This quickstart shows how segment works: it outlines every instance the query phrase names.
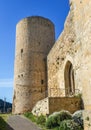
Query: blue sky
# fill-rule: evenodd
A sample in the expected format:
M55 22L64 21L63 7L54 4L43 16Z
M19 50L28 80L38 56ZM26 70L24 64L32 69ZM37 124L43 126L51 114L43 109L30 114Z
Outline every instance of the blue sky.
M12 102L13 85L14 69L14 64L15 46L15 35L16 25L21 19L26 17L29 16L42 16L48 18L54 23L55 27L56 40L63 29L65 20L67 15L69 11L69 0L0 0L0 98L4 99L5 96L6 98L6 100L10 102Z

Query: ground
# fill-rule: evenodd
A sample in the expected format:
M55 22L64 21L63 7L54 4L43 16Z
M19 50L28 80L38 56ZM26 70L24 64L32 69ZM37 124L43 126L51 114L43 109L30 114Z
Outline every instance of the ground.
M33 123L29 120L24 117L25 116L13 115L15 116L10 116L8 120L8 123L11 128L11 130L42 130L39 128ZM10 130L9 128L8 130Z
M0 130L41 130L41 129L29 120L23 116L17 115L12 115L0 114L1 119L0 117L1 120L2 118L2 123L0 119Z

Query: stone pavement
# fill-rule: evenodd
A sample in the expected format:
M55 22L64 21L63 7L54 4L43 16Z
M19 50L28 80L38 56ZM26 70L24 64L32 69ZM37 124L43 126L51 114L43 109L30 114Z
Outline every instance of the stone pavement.
M8 120L8 123L7 130L40 130L42 129L38 128L38 126L37 126L29 120L26 118L22 116L16 115L12 115L14 116L10 116Z

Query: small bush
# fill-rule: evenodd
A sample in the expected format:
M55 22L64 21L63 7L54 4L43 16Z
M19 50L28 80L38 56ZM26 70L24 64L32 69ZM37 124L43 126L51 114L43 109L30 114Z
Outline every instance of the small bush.
M46 119L47 118L43 115L40 115L37 119L37 124L44 125L45 125Z
M36 122L36 116L34 116L31 112L27 112L23 115L28 118L33 122Z
M83 127L83 117L82 112L84 111L80 110L78 111L76 111L73 115L72 117L75 122L78 123L79 127L80 125L82 129Z
M59 127L55 127L57 128L51 129L52 130L59 130Z
M78 125L75 121L74 123L74 120L65 120L61 122L60 125L59 130L81 130L81 127L79 126Z
M46 127L49 128L53 128L57 126L58 126L57 120L55 115L54 117L52 116L48 118L46 122Z
M72 118L71 114L67 111L63 111L65 110L62 111L53 113L53 114L49 116L46 122L46 127L49 128L53 128L59 126L60 126L61 121L66 120L64 119L68 120L66 119L72 119Z

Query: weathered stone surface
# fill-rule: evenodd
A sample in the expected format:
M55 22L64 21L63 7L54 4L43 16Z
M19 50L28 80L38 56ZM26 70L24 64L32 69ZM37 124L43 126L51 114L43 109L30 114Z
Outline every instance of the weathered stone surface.
M30 19L31 18L27 18L20 22L17 26L18 31L17 29L16 43L17 41L16 49L15 72L15 82L13 110L16 113L27 111L32 109L37 101L46 97L45 93L48 88L48 97L53 99L64 97L68 98L74 96L75 95L82 94L82 97L85 110L84 115L84 124L87 124L86 119L85 121L86 113L87 113L89 120L90 125L91 123L91 87L91 60L90 62L91 56L91 0L70 0L70 11L64 25L64 30L55 43L53 47L52 46L54 42L54 28L52 23L51 22L39 17ZM47 56L47 68L45 60ZM59 100L57 106L61 106ZM85 125L85 130L88 130L87 126ZM72 108L69 105L69 112ZM66 106L64 106L64 109L66 109ZM48 81L48 86L47 83L47 79ZM47 74L48 72L48 76L47 78ZM44 82L44 84L40 84ZM49 105L51 104L52 107L52 105L50 102Z
M45 99L38 101L34 107L32 111L33 114L37 116L40 116L41 114L45 115L49 114L49 98L45 98Z
M46 98L37 102L32 111L33 114L37 116L41 115L41 114L46 115L53 114L51 113L59 111L63 110L67 110L71 112L71 113L75 113L74 112L81 109L81 99L76 97L49 97L47 98Z
M16 46L15 63L14 82L14 90L13 109L13 113L23 113L27 111L31 111L34 106L36 103L38 101L46 97L47 85L47 63L46 61L47 55L49 51L53 45L55 41L55 36L54 27L53 23L49 20L45 18L36 16L37 17L29 17L22 20L17 24L16 31Z
M88 113L91 111L91 60L90 62L91 56L91 12L91 1L89 0L70 0L70 10L69 14L65 23L64 30L56 42L48 55L48 84L49 90L52 88L56 89L60 88L62 91L62 89L66 91L65 96L67 96L67 93L74 92L74 94L76 90L79 90L80 93L82 93L82 96L85 110L89 112ZM73 72L74 72L74 88L71 81L70 83L69 79L70 80L72 81L72 77L71 71ZM72 69L70 72L70 68L66 67L68 63L69 62L70 62L72 66ZM88 114L89 118L89 122L91 119L91 118L90 114ZM70 86L72 87L71 89L75 88L74 89L75 91L70 90ZM90 129L86 127L85 129L87 130ZM67 75L69 75L68 77L67 79ZM50 93L48 93L49 95L50 97ZM54 93L55 95L55 90Z
M84 126L85 128L83 129L87 130L91 130L91 108L88 109L90 110L84 110L83 116L84 118Z
M81 109L81 99L80 99L76 97L50 97L49 100L49 114L51 114L51 113L63 110L67 110L72 113L74 113L76 111Z

